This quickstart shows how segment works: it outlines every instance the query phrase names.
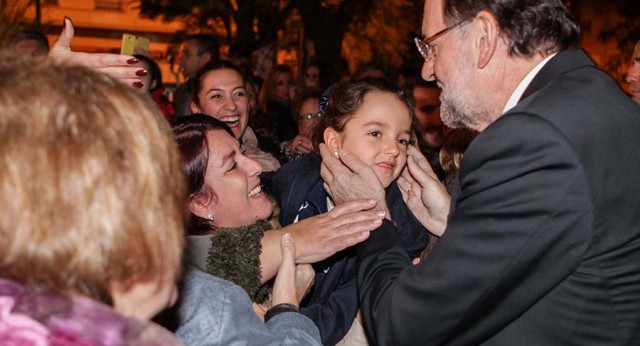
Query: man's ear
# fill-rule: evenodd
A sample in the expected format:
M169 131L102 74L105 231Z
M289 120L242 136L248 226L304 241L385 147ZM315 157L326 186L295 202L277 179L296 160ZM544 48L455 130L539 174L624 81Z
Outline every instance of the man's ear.
M197 216L205 219L209 219L210 215L210 208L211 204L216 202L215 197L210 189L204 188L201 192L197 193L194 197L190 198L188 205L189 209L193 214Z
M323 137L324 141L332 152L336 152L337 150L341 148L341 138L340 133L336 130L330 127L328 127L324 130Z
M207 63L212 60L212 57L210 53L208 52L206 52L201 55L202 66L203 65Z
M475 18L477 23L475 29L480 30L480 34L476 36L475 41L476 48L479 53L478 56L478 62L477 67L481 69L488 65L496 50L496 48L500 39L500 32L497 20L493 14L487 11L480 11Z
M190 109L192 113L202 113L202 111L201 109L195 102L191 101L190 102ZM192 95L192 97L197 97L196 95Z

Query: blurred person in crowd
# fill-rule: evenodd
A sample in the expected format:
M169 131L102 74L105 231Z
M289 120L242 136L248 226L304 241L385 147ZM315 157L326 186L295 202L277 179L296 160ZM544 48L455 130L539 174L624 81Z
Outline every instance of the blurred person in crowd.
M275 135L274 142L279 143L293 138L296 133L296 124L291 113L291 99L294 86L293 73L290 67L281 64L273 67L267 75L263 84L259 97L260 107L264 114L267 118Z
M322 115L319 108L319 100L323 93L319 89L311 88L309 89L304 89L299 95L293 107L295 119L298 127L298 134L291 140L285 141L280 144L280 150L283 161L288 162L299 158L303 154L311 152L313 149L312 136L315 129L319 122Z
M244 49L236 45L232 45L229 49L228 56L228 60L235 65L242 74L246 77L252 77L253 79L254 74L251 56L251 52L247 51Z
M397 77L397 83L399 87L403 88L407 85L413 85L422 79L420 76L420 68L416 67L403 67L400 71Z
M140 65L146 71L146 75L140 76L140 78L143 84L142 90L148 93L158 106L162 112L166 120L169 121L173 118L175 111L172 104L164 94L164 90L161 71L158 65L150 55L146 54L134 54L133 56L140 61ZM145 74L141 72L140 74Z
M10 42L10 46L14 51L23 56L37 57L38 56L43 57L47 55L49 51L49 42L47 36L40 31L34 30L25 30L19 32L13 36Z
M359 67L357 74L356 74L358 78L387 78L385 69L382 65L373 62L369 62L364 64Z
M436 82L423 80L419 77L412 83L407 84L406 89L410 90L413 95L415 116L417 121L416 126L416 132L420 137L418 142L418 146L420 150L426 157L439 178L444 179L444 172L440 163L439 155L443 142L443 133L444 127L440 115L440 107L441 103L440 98L441 91Z
M632 99L637 103L640 104L640 39L635 45L631 64L629 68L626 80L630 85L630 91Z
M189 86L191 79L201 67L210 61L217 62L220 58L220 51L218 42L215 37L205 34L191 34L185 39L181 46L181 54L179 64L179 68L182 73L185 80L176 91L174 97L174 102L175 116L179 117L190 113L190 104L192 95L189 91L193 88Z

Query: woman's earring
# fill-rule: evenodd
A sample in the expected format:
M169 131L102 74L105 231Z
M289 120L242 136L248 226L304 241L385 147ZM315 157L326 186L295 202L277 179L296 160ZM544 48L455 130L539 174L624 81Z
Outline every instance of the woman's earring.
M213 215L209 213L207 216L207 218L209 221L213 221Z

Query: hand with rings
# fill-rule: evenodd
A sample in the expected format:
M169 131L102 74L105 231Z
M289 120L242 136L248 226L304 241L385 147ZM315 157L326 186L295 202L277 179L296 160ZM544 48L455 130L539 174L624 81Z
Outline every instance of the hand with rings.
M309 153L312 149L312 145L311 140L307 137L301 135L297 135L291 142L289 145L290 150L295 153L298 154Z

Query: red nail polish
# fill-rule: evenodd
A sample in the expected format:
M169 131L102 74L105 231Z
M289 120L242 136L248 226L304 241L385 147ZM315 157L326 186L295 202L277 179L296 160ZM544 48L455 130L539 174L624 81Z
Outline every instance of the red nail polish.
M137 71L136 70L136 75L140 77L145 76L149 75L148 74L148 72L146 70L142 69Z
M132 59L127 60L127 64L128 64L132 65L138 63L139 61L139 60L135 58L130 58Z
M141 88L145 85L141 82L134 82L132 85L136 88Z

